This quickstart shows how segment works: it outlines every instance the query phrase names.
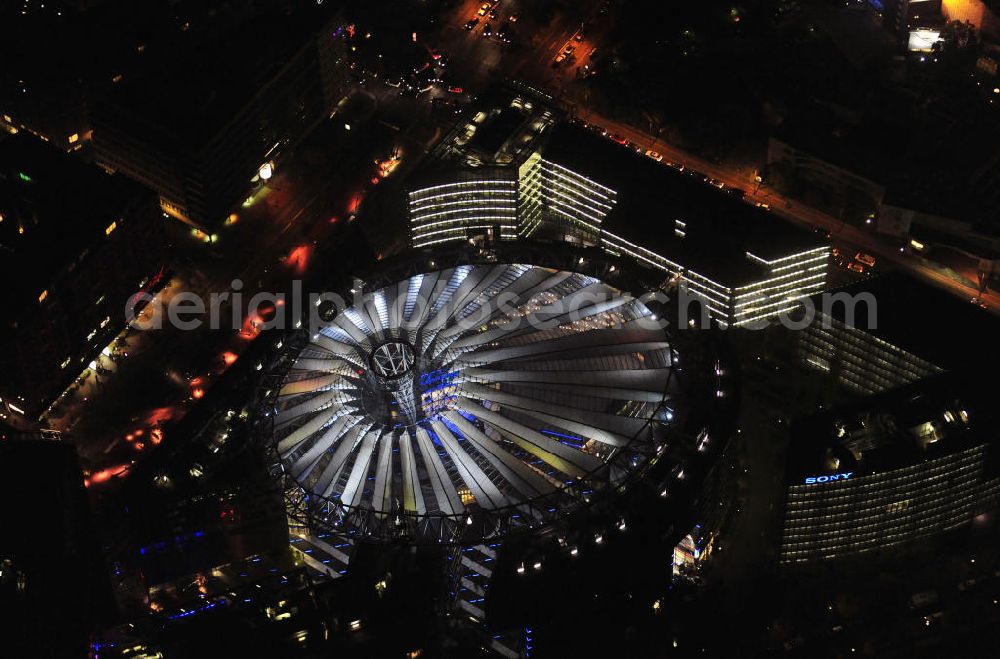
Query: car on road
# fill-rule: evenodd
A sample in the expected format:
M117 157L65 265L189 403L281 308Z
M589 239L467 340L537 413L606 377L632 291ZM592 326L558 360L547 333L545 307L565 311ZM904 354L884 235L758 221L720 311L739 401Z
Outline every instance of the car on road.
M869 254L860 251L856 253L855 258L856 261L870 267L874 267L876 263L875 258Z
M518 20L518 16L515 12L515 14L511 14L508 18L508 20L512 23L516 23Z
M491 23L486 23L483 30L483 36L488 38L489 37L493 34L493 29Z
M499 15L497 10L496 9L492 9L491 11L490 9L489 15L491 19L497 19Z
M485 16L491 8L491 4L485 1L480 7L478 11L478 16Z
M511 38L510 33L507 26L501 26L497 32L497 36L502 42L507 43L511 43Z
M646 156L660 163L663 159L663 156L657 152L653 150L647 150L645 153Z
M609 136L611 140L621 145L626 145L628 142L626 138L617 133L613 133Z
M864 266L858 263L851 263L846 267L850 270L860 274L864 274L865 270Z
M468 21L464 26L466 30L470 31L474 29L478 25L479 21L479 17L474 17Z
M708 184L719 189L725 188L725 184L720 180L713 178L709 178L707 181Z

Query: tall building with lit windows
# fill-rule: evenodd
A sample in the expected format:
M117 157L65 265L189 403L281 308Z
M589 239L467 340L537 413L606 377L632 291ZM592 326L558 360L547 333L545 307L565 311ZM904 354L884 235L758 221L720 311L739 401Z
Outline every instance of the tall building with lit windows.
M544 234L553 228L570 241L591 244L600 242L603 221L614 209L617 202L617 191L548 159L536 151L519 168L521 211L520 235L530 236L536 233Z
M970 364L977 363L981 373L997 367L997 360L990 348L1000 330L1000 323L990 314L947 292L899 273L891 273L861 281L812 299L813 319L799 331L793 332L798 361L806 368L827 374L852 393L870 395L914 383L944 372L963 370Z
M509 240L518 237L518 185L510 170L503 168L481 168L473 170L467 170L442 178L432 178L408 192L408 204L412 243L414 247L420 248L451 241L472 239L478 236L485 236L495 240Z
M898 551L985 520L994 513L1000 500L1000 452L994 438L998 419L990 394L959 376L946 375L878 395L801 420L793 430L779 560L784 566L807 566Z
M0 421L15 423L21 418L34 419L80 375L125 324L125 306L131 295L163 282L167 255L162 216L153 192L119 175L111 175L25 133L0 141L0 281L4 281L5 317L0 329Z
M492 234L495 239L532 238L601 247L613 255L624 255L664 273L702 303L715 320L738 327L766 321L796 307L797 301L825 288L829 254L828 240L792 225L744 201L741 192L711 185L700 176L694 177L569 122L552 125L532 149L506 168L513 180L518 201L516 217L506 229ZM416 247L469 238L469 231L481 231L486 210L495 208L488 185L478 195L471 190L473 175L450 174L454 191L441 183L410 192L412 243ZM496 169L484 169L483 180L497 180ZM448 193L467 199L463 204L435 194ZM440 223L432 227L428 217Z

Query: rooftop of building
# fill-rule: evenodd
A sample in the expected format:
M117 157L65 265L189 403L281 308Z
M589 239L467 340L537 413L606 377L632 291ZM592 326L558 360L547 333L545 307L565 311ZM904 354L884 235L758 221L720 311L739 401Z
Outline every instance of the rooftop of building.
M457 167L452 163L445 161L429 159L421 169L410 176L406 182L407 191L411 193L436 186L464 182L481 181L493 179L515 182L517 178L517 171L509 167L495 166L463 167Z
M112 175L30 135L23 133L0 141L0 267L0 281L4 281L4 293L9 320L17 319L21 313L39 303L39 298L57 276L81 258L89 247L106 237L107 228L120 218L123 211L137 199L150 194L144 187L118 174Z
M948 373L859 400L797 420L793 425L788 464L788 482L792 485L803 484L804 478L852 472L856 476L900 468L993 442L997 420L996 404L980 383L962 374Z
M852 326L947 370L960 370L977 363L983 368L1000 360L996 353L997 338L1000 334L1000 320L978 306L951 293L898 272L891 273L865 279L828 293L846 293L852 296L868 294L875 300L874 326L870 325L867 304L857 304ZM844 323L847 319L847 305L838 303L830 306L830 313L834 319ZM816 295L812 300L817 310L823 310L823 295Z
M894 163L896 156L905 150L907 137L898 127L899 116L906 111L900 104L895 107L886 100L886 113L876 115L867 121L862 121L861 109L815 103L800 107L780 124L774 131L774 138L810 155L879 184L885 185L890 163Z
M190 19L172 21L173 29L144 45L141 57L134 58L130 67L103 87L103 96L107 101L141 122L155 125L192 147L200 147L219 133L289 62L313 37L322 24L322 9L314 5L289 12L286 3L271 3L231 6L217 12L205 12Z
M540 139L555 119L555 112L552 108L512 85L508 84L490 88L484 91L466 113L468 121L457 124L450 134L441 141L436 149L437 155L443 159L457 159L472 166L518 164L531 153L533 145Z
M775 131L774 138L810 155L883 186L886 203L923 212L977 222L986 217L996 218L996 181L1000 171L996 154L1000 146L1000 131L997 127L995 109L986 105L979 96L959 95L940 95L923 103L917 103L912 93L904 89L878 88L859 105L850 108L814 103L797 108ZM941 162L948 162L947 169L940 166Z
M747 251L767 261L824 246L828 243L816 234L788 223L766 210L748 204L741 197L705 184L701 177L681 172L600 136L577 124L560 123L553 127L543 150L544 157L615 190L617 194L617 205L604 221L603 227L614 234L651 250L723 285L735 287L759 280L766 272L765 268L747 257ZM674 235L675 220L685 221L684 238Z
M527 119L525 115L514 108L508 106L500 110L479 128L468 144L469 148L480 150L486 155L492 158L514 135L517 130Z

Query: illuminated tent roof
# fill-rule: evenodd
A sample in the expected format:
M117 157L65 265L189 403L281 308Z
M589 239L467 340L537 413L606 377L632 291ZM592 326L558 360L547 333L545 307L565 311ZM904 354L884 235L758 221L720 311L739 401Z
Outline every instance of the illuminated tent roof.
M444 542L492 537L511 527L545 525L625 481L652 458L665 440L677 357L665 333L643 302L588 275L521 264L463 266L416 275L360 297L320 330L289 350L272 370L274 386L265 395L266 443L275 476L282 480L292 511L313 525L353 535Z

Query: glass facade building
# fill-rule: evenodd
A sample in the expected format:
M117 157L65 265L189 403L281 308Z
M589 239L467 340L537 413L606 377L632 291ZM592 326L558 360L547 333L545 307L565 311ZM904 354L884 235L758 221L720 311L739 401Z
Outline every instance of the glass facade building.
M799 360L807 367L829 373L843 386L860 394L871 395L918 381L942 372L942 368L906 350L861 329L849 326L827 314L818 314L816 321L797 334Z
M998 419L990 392L982 392L963 375L946 374L859 400L797 421L793 428L786 485L786 497L779 560L782 565L813 565L888 551L899 552L970 524L982 515L993 515L1000 500L1000 458L993 440Z

